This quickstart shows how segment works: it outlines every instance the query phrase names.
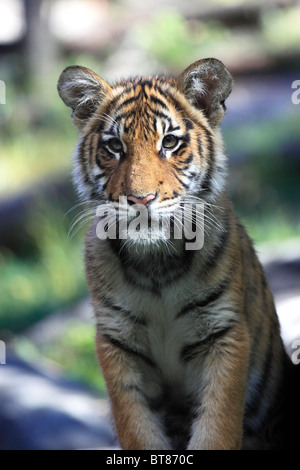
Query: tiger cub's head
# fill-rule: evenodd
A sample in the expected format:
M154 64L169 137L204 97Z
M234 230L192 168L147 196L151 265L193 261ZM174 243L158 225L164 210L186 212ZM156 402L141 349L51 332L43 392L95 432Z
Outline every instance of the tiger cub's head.
M224 115L225 109L225 101L231 91L232 81L231 75L220 61L215 59L204 59L191 64L177 79L162 76L133 78L110 85L89 69L79 66L67 67L62 73L58 82L58 92L65 104L72 109L72 120L81 132L75 155L75 183L82 197L89 201L118 203L120 195L127 199L129 204L137 203L149 206L158 213L171 212L182 203L199 198L208 202L213 201L223 188L226 165L222 147L222 142L218 127Z

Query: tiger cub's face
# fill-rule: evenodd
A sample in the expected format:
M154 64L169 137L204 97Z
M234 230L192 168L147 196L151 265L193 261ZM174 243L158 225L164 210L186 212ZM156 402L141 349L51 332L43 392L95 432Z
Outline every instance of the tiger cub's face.
M151 205L151 210L158 213L171 212L180 205L188 201L194 201L199 197L206 201L212 201L223 187L225 166L218 126L224 114L224 102L231 90L232 82L230 74L221 62L214 59L204 59L193 64L183 72L178 79L159 77L130 79L110 86L90 70L77 66L69 67L62 72L58 84L58 91L65 104L72 108L72 119L80 131L80 137L75 156L75 181L80 194L87 200L100 202L107 201L117 204L121 196L130 204L138 203L147 207Z

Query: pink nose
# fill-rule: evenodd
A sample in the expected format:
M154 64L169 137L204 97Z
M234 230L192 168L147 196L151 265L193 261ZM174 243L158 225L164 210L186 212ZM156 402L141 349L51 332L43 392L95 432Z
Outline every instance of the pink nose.
M133 196L128 196L128 198L127 199L135 204L141 204L146 205L151 202L151 201L155 199L155 195L151 194L146 195L148 196L138 198Z

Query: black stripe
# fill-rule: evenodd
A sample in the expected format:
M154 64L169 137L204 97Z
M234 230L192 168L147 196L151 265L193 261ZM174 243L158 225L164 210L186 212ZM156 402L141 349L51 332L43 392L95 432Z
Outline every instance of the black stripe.
M270 393L270 388L268 391L270 395L270 400L261 401L265 391L262 386L261 382L259 380L258 384L250 398L247 402L245 406L244 419L244 431L245 435L251 436L260 432L262 432L265 434L266 429L266 424L268 416L274 404L274 389ZM263 376L265 377L264 382L269 376L269 369L272 363L272 359L268 356L266 359L264 367ZM259 415L260 417L259 422L256 422Z
M141 388L134 384L128 384L124 383L120 386L122 386L122 390L128 391L129 392L133 392L131 391L137 392L144 396L144 392Z
M192 121L188 119L188 120L185 121L186 132L188 132L188 131L193 129L194 127L194 125Z
M186 159L178 161L178 163L184 164L188 166L189 166L189 165L193 160L193 155L191 152Z
M199 341L192 344L186 345L182 348L180 356L182 361L187 362L195 358L198 354L200 349L204 347L212 346L215 342L226 335L233 327L236 323L236 321L232 321L229 325L221 329L214 332L204 339Z
M180 183L182 186L188 189L189 187L190 186L185 183L177 176L175 171L173 171L173 173L176 178Z
M202 143L200 138L198 138L198 151L199 155L202 155L203 153Z
M169 109L165 103L166 102L164 102L160 99L154 96L150 95L150 101L154 103L159 105L166 110L168 110Z
M147 85L151 91L152 87L153 89L153 83L151 79L146 79L141 77L141 79L139 83L144 89Z
M158 91L158 93L168 101L172 101L174 104L174 100L173 96L161 89L161 88L159 83L156 83L154 87L154 90Z
M272 371L272 366L274 355L272 345L272 341L274 333L274 329L275 323L273 323L269 333L268 350L265 357L264 361L262 365L261 372L257 385L254 392L251 396L251 400L246 403L246 417L249 419L253 418L258 413L260 413L262 397L265 392L268 392L268 382L270 375ZM264 416L268 412L269 408L267 406L264 412ZM272 400L269 401L270 408L272 404Z
M107 146L110 140L111 139L104 139L104 140L99 138L97 145L97 153L100 150L106 149ZM115 135L109 132L111 131L107 131L107 132L110 136L114 136Z
M102 296L104 297L101 297L101 300L104 306L105 306L119 312L125 316L129 319L136 323L144 326L147 324L145 320L141 318L138 317L131 312L113 303L113 301L105 296L106 297Z
M147 120L151 121L149 120L153 119L153 115L152 117L148 112L147 109L143 109L143 116L147 118ZM147 129L148 129L148 127L144 128Z
M99 138L96 151L97 153L105 147L106 144L107 146L108 140L104 140L100 138ZM114 135L109 131L107 132L111 135Z
M187 147L187 146L186 142L182 142L177 149L172 152L172 155L177 156L179 152Z
M170 103L174 106L177 111L183 111L183 110L179 103L176 99L172 93L172 91L169 93L168 91L166 92L159 87L161 86L157 86L157 89L160 94Z
M126 134L128 133L131 128L135 127L136 123L135 125L136 117L134 116L130 116L130 117L126 119L124 126L123 132Z
M202 124L198 123L199 127L204 131L208 143L207 147L209 152L209 168L201 184L201 189L206 192L209 193L211 188L211 182L214 169L215 161L215 155L214 144L212 136L212 133Z
M114 128L116 124L115 122L111 124L108 130L104 132L104 134L108 135L112 135L110 136L114 137L116 136L116 133L114 129ZM107 141L106 142L107 144Z
M112 131L113 127L110 127L110 129L106 131L103 132L103 134L111 137L115 137L115 135ZM104 141L101 142L104 143ZM107 141L106 142L107 144Z
M199 177L195 171L194 171L192 172L191 172L187 175L186 175L190 180L194 180L196 177L196 181L198 181Z
M141 96L141 92L137 95L126 99L121 103L119 105L114 111L116 113L121 109L129 104L136 102L140 97Z
M128 110L127 112L125 111L120 114L119 115L114 117L114 119L117 123L123 119L127 119L133 116L135 118L137 114L137 112L134 108L133 110ZM153 116L158 117L165 120L170 122L171 120L169 116L162 112L154 109L150 106L148 105L147 109L152 112ZM144 108L143 112L144 116L146 114L146 110ZM149 119L151 119L150 115L148 113Z
M153 124L154 132L157 133L157 120L155 116L153 118Z
M184 316L192 311L197 308L202 308L207 307L210 303L214 302L220 298L226 289L227 289L230 282L230 281L229 277L227 280L220 285L218 289L212 292L209 296L202 300L192 302L188 304L176 315L176 319Z
M121 121L122 119L126 119L127 120L132 117L135 118L137 117L137 110L135 109L130 109L130 110L122 112L122 113L114 117L114 119L117 123ZM162 113L152 110L151 107L147 107L153 112L151 113L158 115L162 115L164 119L169 119L167 116ZM143 110L143 114L145 115L145 110Z
M103 159L105 163L105 160L104 155L96 155L96 159L95 160L98 167L102 170L104 170L104 174L106 174L107 168L106 166L102 164L101 159ZM110 159L111 161L111 156Z
M190 143L190 134L188 133L184 135L180 138L185 142L188 143Z
M106 116L103 116L101 119L101 121L99 125L95 131L95 134L96 132L99 136L102 133L106 123Z
M177 130L179 130L182 128L178 125L174 127L172 124L171 124L169 128L169 132L173 132Z
M100 179L104 176L106 176L106 173L104 172L99 174L98 174L94 176L95 181L96 180ZM96 164L97 162L97 157L96 159Z
M230 237L230 232L229 221L227 217L224 222L226 224L224 228L225 229L222 233L219 240L218 244L215 247L210 256L206 259L204 268L201 269L201 273L200 273L202 278L206 276L208 272L215 268L218 263L219 263L219 259L227 247L228 241Z
M87 185L91 185L93 182L89 175L88 162L86 158L86 153L90 153L86 149L88 143L90 147L90 143L91 135L93 134L88 134L83 140L80 145L79 147L78 154L79 159L81 163L84 175L84 180Z
M126 112L124 112L114 117L115 124L114 125L119 123L122 119L131 116L136 116L136 112L135 110L131 110Z
M111 176L109 176L107 180L103 185L101 189L102 192L105 191L111 179Z
M153 366L151 367L156 367L156 366L152 359L151 359L143 353L141 352L128 347L128 345L121 341L120 341L105 333L105 334L102 335L104 339L111 343L113 345L125 352L136 356L140 358L149 365Z
M194 156L191 152L188 157L184 160L181 162L184 163L187 165L193 161L194 157Z
M264 312L268 311L270 306L267 302L266 294L268 287L266 284L266 279L262 268L260 264L258 264L258 269L260 273L261 279L261 287L260 292L262 299L262 307ZM261 315L256 325L253 335L253 350L257 347L261 337L259 332L263 331L264 325L267 318L265 315ZM248 311L247 304L248 299L245 295L244 309L245 315L249 321L249 315L252 313ZM273 314L276 316L276 310ZM274 305L271 309L275 309Z
M171 120L169 116L164 113L160 111L158 111L154 109L150 106L148 106L148 108L153 114L156 118L158 117L164 120L168 120L166 121L171 122Z
M123 90L109 102L107 107L105 110L105 114L107 114L109 115L112 109L121 98L132 89L132 85L131 87L128 87L128 89L125 89Z

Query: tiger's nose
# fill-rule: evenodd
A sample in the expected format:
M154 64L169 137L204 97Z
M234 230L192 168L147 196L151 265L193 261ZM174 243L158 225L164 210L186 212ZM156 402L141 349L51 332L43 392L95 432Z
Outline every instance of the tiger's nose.
M155 195L151 193L146 196L142 197L136 197L131 195L127 197L128 202L134 204L142 204L146 206L150 204L156 197Z

